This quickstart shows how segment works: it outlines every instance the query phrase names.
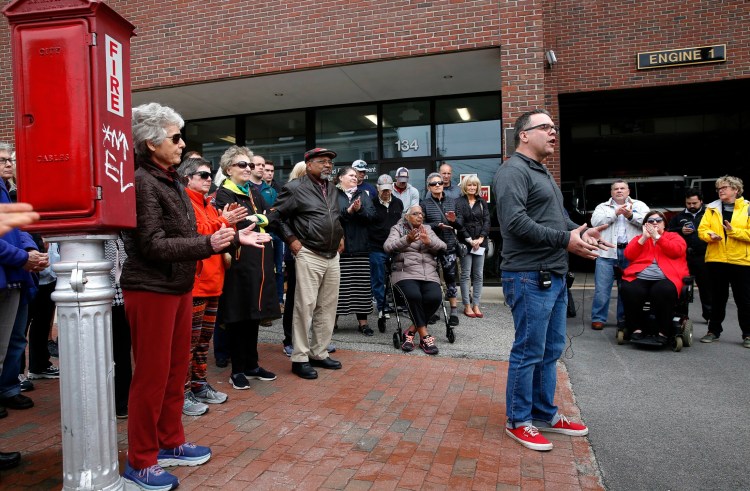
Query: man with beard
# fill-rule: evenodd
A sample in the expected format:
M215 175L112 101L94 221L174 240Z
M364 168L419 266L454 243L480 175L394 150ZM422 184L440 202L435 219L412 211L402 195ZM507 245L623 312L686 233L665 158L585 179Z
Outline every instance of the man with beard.
M702 316L707 322L710 318L712 300L705 263L705 259L707 244L698 237L697 230L705 212L701 193L699 189L691 188L685 191L685 210L673 217L669 222L668 230L680 234L687 243L687 261L690 274L694 277L699 288L699 292L702 309Z
M336 152L322 148L316 148L305 152L306 174L285 184L268 218L271 223L277 221L272 216L277 213L282 221L279 232L296 258L296 272L297 284L293 320L293 335L292 372L302 378L317 379L317 372L313 367L340 369L341 363L329 357L327 347L330 342L335 321L340 277L339 254L344 248L343 229L340 223L336 189L330 178Z

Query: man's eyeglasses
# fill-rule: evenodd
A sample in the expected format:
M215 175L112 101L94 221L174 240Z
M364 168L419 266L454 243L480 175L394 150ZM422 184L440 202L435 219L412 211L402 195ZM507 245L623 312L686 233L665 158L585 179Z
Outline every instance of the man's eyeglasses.
M206 180L210 178L211 178L211 173L206 171L202 171L200 172L196 172L191 175L195 176L199 176L201 179Z
M252 170L256 169L255 168L255 163L243 161L239 161L231 165L244 169L248 167Z
M545 132L549 133L554 129L556 133L560 133L560 127L555 125L544 123L546 124L541 124L526 128L520 131L528 131L536 129L540 129Z
M662 221L664 220L660 217L655 217L647 219L647 223L652 224L656 224L664 222Z
M442 181L434 181L427 184L431 187L440 186L444 185L444 182Z
M173 144L177 145L180 141L182 138L182 137L181 133L176 133L176 134L169 136L168 135L166 139L171 140Z
M319 164L328 165L328 164L332 165L334 164L333 160L329 159L314 159L316 160L311 160L312 163Z
M15 161L15 159L7 158L0 158L0 165L4 165L11 164Z

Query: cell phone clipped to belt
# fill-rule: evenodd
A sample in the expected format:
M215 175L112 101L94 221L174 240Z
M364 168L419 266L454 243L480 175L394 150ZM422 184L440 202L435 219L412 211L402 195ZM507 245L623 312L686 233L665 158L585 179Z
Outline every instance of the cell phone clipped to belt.
M539 289L546 289L550 288L552 284L550 271L544 269L539 270Z

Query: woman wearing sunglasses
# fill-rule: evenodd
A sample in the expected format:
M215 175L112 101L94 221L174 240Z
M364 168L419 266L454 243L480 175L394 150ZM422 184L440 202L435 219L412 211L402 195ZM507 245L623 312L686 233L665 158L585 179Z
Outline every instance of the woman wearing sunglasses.
M239 390L250 389L248 379L271 381L276 379L276 375L264 369L259 365L257 345L260 321L264 319L273 319L281 316L275 282L274 256L271 243L262 248L241 247L232 252L231 267L226 271L223 292L219 300L219 319L226 327L229 337L231 368L230 382L234 388ZM220 158L221 169L226 178L217 191L214 204L218 209L244 207L249 215L236 226L240 230L255 222L257 230L262 232L269 222L266 217L267 203L251 182L252 172L255 166L252 161L253 153L246 147L230 146Z
M227 395L214 389L207 381L207 357L209 345L214 331L219 298L222 292L224 280L224 255L217 254L198 262L193 290L193 306L191 348L191 359L185 386L185 402L183 406L183 414L190 416L197 416L206 412L208 408L205 404L221 404L227 400ZM247 216L247 211L243 206L230 210L228 205L220 212L212 206L206 196L210 189L212 181L210 163L205 159L199 157L185 159L179 170L194 209L198 234L209 235L223 227L233 227Z
M682 288L682 279L689 275L686 257L686 243L679 234L665 231L666 221L665 216L659 211L651 210L644 216L642 234L633 238L624 250L624 254L629 263L624 272L621 293L625 311L625 321L631 340L638 341L652 335L658 344L665 345L671 332L671 322L672 314ZM650 301L651 311L656 320L656 330L652 331L642 309L645 301Z
M698 227L698 237L708 243L705 259L712 295L712 308L707 333L700 341L707 344L718 340L723 330L721 323L724 321L730 284L738 311L738 319L745 349L750 347L750 203L742 197L743 191L743 181L739 178L727 175L716 180L716 189L719 199L707 205L705 213Z

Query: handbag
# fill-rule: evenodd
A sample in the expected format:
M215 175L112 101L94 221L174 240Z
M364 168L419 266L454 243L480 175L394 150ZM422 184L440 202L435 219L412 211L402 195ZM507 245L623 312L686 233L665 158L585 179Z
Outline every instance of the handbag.
M468 248L467 244L463 243L458 236L457 230L453 229L453 232L456 238L455 254L459 258L465 257L468 252ZM442 208L432 196L429 198L431 198L438 208L445 219L446 223L449 221Z

